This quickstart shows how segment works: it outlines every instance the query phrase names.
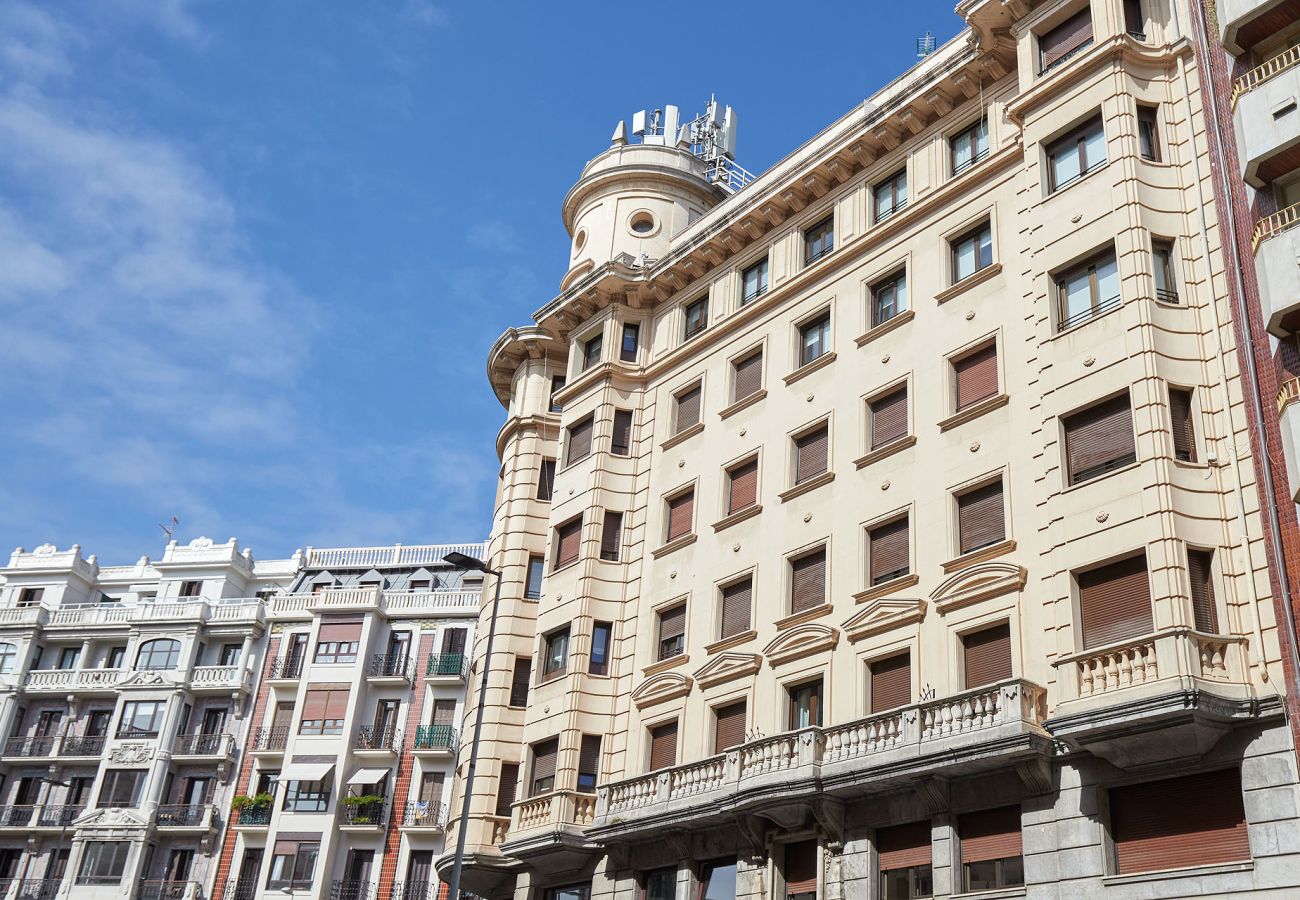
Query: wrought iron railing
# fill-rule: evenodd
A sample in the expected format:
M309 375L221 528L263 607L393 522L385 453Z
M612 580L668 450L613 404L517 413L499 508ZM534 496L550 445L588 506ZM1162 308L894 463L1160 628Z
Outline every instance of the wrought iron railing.
M226 883L221 894L221 900L252 900L258 894L257 883L253 880L231 880Z
M406 653L398 654L375 654L372 658L368 672L370 677L394 677L410 679L410 656Z
M1070 316L1061 319L1058 325L1058 332L1062 332L1076 325L1080 324L1120 306L1122 302L1121 296L1117 295L1100 301L1096 304Z
M512 684L510 696L509 705L513 707L526 707L529 691L529 685L525 683Z
M39 819L39 825L47 827L68 827L85 811L84 803L74 805L46 805L42 807Z
M271 679L295 679L301 676L304 664L305 654L296 653L273 659L268 663L267 677Z
M188 890L197 883L186 881L154 880L147 880L140 883L139 891L135 896L135 900L185 900ZM197 891L193 896L197 896Z
M253 734L252 749L256 751L267 751L284 750L287 744L289 730L287 726L276 726L278 727L262 728L256 729Z
M449 812L448 804L431 801L413 801L406 805L402 821L403 826L439 828L445 826Z
M208 804L166 804L159 806L155 814L155 823L160 827L198 827L204 824L204 817L209 808Z
M18 889L14 900L54 900L58 892L62 879L25 879L18 882Z
M386 800L366 803L340 803L340 810L339 814L342 825L382 827L386 824Z
M447 725L425 725L417 727L414 749L427 750L451 750L455 748L457 736L454 727Z
M464 677L466 658L464 653L445 653L430 656L427 664L426 675L437 677Z
M36 805L16 805L0 806L0 826L16 827L27 826L31 824L36 810Z
M363 726L358 729L354 746L355 750L390 751L395 752L400 750L402 745L402 733L394 728L377 729L370 726Z
M223 755L230 746L229 736L225 734L214 734L197 733L178 736L174 749L174 755L190 755L215 756Z
M5 755L17 757L44 757L50 755L57 741L56 736L44 736L32 737L14 737L7 740L5 746Z
M372 900L375 896L375 885L367 880L337 880L332 883L330 900Z
M106 736L101 735L85 736L81 735L67 735L62 739L59 755L64 756L94 757L102 755L106 740Z

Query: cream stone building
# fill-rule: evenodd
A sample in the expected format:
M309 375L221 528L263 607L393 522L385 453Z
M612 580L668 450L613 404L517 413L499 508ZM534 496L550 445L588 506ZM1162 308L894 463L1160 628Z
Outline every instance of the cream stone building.
M755 179L734 163L735 117L717 108L682 127L673 108L617 126L610 148L588 163L562 206L573 254L559 295L491 348L488 376L508 415L496 443L502 464L489 557L505 577L493 655L475 643L475 667L490 667L483 728L463 887L489 898L883 898L929 896L1295 896L1300 884L1295 755L1283 717L1285 682L1205 137L1201 81L1185 0L965 0L963 32ZM491 613L489 578L478 633Z

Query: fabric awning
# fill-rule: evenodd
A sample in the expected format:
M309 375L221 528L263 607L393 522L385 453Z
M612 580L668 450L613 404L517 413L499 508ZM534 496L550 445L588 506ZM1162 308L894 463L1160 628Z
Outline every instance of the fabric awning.
M280 774L280 781L323 781L334 769L334 763L291 763L283 768Z
M352 776L348 778L346 783L349 785L365 785L377 783L389 774L389 770L385 768L362 768L355 772Z

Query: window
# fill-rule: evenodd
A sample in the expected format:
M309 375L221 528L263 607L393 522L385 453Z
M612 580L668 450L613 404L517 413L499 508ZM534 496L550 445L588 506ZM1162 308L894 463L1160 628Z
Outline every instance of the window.
M720 639L727 639L747 632L751 629L753 586L752 575L723 587L721 592Z
M536 498L541 501L550 502L553 497L556 463L555 459L543 459L540 464Z
M17 604L20 607L26 607L35 606L40 604L43 596L44 588L23 588L19 593Z
M680 656L684 653L684 638L686 622L686 606L682 604L659 613L658 645L657 658L660 661Z
M519 767L517 763L502 763L498 785L495 812L496 817L510 818L511 814L511 809L516 799L517 785L519 778Z
M1251 860L1244 810L1240 771L1231 769L1114 788L1109 791L1110 829L1114 844L1116 873L1123 874ZM1197 815L1186 815L1188 798L1195 798Z
M124 841L87 841L83 851L77 883L85 885L119 885L122 879L131 843Z
M170 670L175 669L179 661L180 649L180 641L165 639L147 641L142 644L138 653L136 668L140 670Z
M752 507L757 503L758 475L758 458L753 457L726 470L728 496L727 501L727 513L730 515Z
M880 895L883 900L908 900L912 898L929 897L933 895L931 833L929 821L920 821L876 830L876 845L880 875Z
M1179 303L1179 298L1173 260L1173 242L1167 239L1157 238L1152 243L1156 299L1169 303Z
M1012 665L1009 623L1003 622L962 636L962 645L964 680L964 688L969 690L1006 680L1012 677Z
M1038 41L1040 64L1040 75L1045 74L1061 63L1070 58L1090 45L1093 40L1093 32L1090 8L1086 2L1081 10L1055 27L1039 36Z
M580 747L577 780L577 791L585 793L594 793L599 776L601 752L601 737L596 735L583 735Z
M118 727L118 736L132 738L152 738L158 736L166 708L166 701L125 701L123 705Z
M737 900L737 868L736 859L729 859L709 861L703 864L700 875L698 900Z
M1135 462L1136 458L1130 397L1126 393L1088 409L1074 414L1065 419L1064 426L1067 472L1070 485L1077 484Z
M349 699L350 684L310 686L307 690L299 730L300 735L337 735L342 733L344 721L346 717Z
M874 187L873 191L874 201L874 218L878 224L905 207L907 203L907 175L905 167Z
M511 690L508 705L512 707L526 707L532 671L531 659L527 657L516 657L512 675Z
M542 582L544 571L544 559L540 556L529 556L526 585L525 589L525 599L538 600L542 594Z
M747 705L744 699L714 709L715 732L713 753L721 753L745 742Z
M548 406L550 411L554 413L560 413L564 407L555 400L555 395L565 387L567 380L564 375L552 375Z
M870 288L871 296L871 327L882 325L907 309L906 285L906 272L900 272L895 275L876 283Z
M582 371L585 371L599 362L601 357L603 337L602 333L598 333L583 343L582 348Z
M1047 150L1048 172L1048 192L1052 193L1067 186L1104 165L1107 161L1105 135L1102 120L1100 114L1048 145Z
M580 516L556 527L554 542L555 547L553 569L558 569L577 561L579 557L581 542L582 517Z
M908 436L907 395L907 386L903 386L869 402L870 447L873 451Z
M951 138L949 142L953 176L987 158L989 151L987 118L982 118Z
M768 275L769 263L768 258L765 257L743 270L741 275L742 289L741 304L742 306L756 299L766 293L768 289Z
M606 676L609 672L609 667L612 633L612 624L607 622L595 622L593 626L592 643L589 662L589 674Z
M828 472L829 428L828 422L823 422L795 438L795 484L801 484Z
M277 840L274 844L272 858L267 883L267 889L277 889L310 890L314 880L314 872L320 847L319 841Z
M566 674L569 647L570 629L566 627L551 633L544 638L544 647L542 665L541 682L544 683Z
M1137 110L1137 120L1140 155L1144 159L1155 162L1161 162L1158 121L1158 108L1152 106L1138 105Z
M17 656L17 649L15 645L10 643L0 643L0 674L8 674L13 672Z
M620 556L623 522L623 512L606 511L604 517L600 549L600 559L607 561L618 561Z
M834 218L832 214L804 231L805 265L810 265L834 250Z
M330 788L328 782L320 781L291 780L287 782L283 809L290 812L323 812L327 810L330 796Z
M56 669L66 671L76 669L80 658L80 647L65 647L60 649L58 660L56 664Z
M676 868L670 867L647 872L642 876L643 886L641 900L675 900L677 873Z
M1058 310L1058 331L1062 331L1119 306L1121 302L1119 280L1114 249L1110 250L1054 277Z
M624 323L622 327L620 347L620 361L636 363L639 344L639 323Z
M788 719L788 726L791 730L822 725L822 682L820 678L787 688L789 714Z
M696 384L678 393L674 397L675 412L673 434L679 434L691 428L700 422L702 407L702 385Z
M1217 612L1212 577L1213 551L1187 549L1189 579L1195 629L1200 632L1214 634L1218 632Z
M791 614L797 613L824 605L826 601L826 547L822 546L791 561Z
M568 444L565 464L572 465L588 457L591 453L594 424L594 416L589 416L568 428Z
M1126 32L1137 40L1142 41L1146 39L1145 30L1145 20L1142 13L1140 0L1124 0L1124 19Z
M202 581L184 581L181 586L180 593L180 597L196 597L200 596L202 585Z
M109 769L104 772L97 804L100 808L134 808L138 805L147 770L141 769Z
M874 714L908 705L912 702L910 659L910 652L905 652L871 662L868 667L870 695L869 713Z
M530 796L537 796L554 790L557 755L558 757L558 739L553 738L533 745L532 750L533 760L532 777L530 785Z
M113 669L120 668L124 665L125 654L126 650L126 646L114 646L109 649L107 660L107 668Z
M610 452L617 456L626 456L630 455L633 415L631 410L616 409L614 413Z
M685 307L684 327L684 340L689 340L704 331L708 325L708 300L707 295L690 304Z
M219 665L224 666L235 666L239 663L242 648L240 644L223 644L220 651L219 658Z
M957 496L958 554L966 554L1004 541L1006 536L1002 481L999 479L961 494Z
M818 876L818 843L815 839L789 843L784 846L782 873L786 884L784 896L787 900L817 900Z
M969 892L1021 886L1024 882L1020 810L1017 805L959 815L957 823L965 891Z
M906 515L876 526L868 530L868 546L870 585L880 585L910 573L910 560L909 519Z
M799 366L806 365L824 356L829 351L830 331L830 314L828 312L799 327Z
M1154 628L1146 555L1142 553L1124 560L1076 575L1081 611L1083 646L1085 650L1118 643L1149 634Z
M1174 454L1177 460L1193 463L1197 461L1195 434L1193 420L1192 390L1169 387L1169 398Z
M957 283L991 265L993 261L991 230L990 223L986 222L950 242L950 262L953 284Z
M356 662L359 650L361 633L363 622L358 618L334 618L329 620L322 620L318 633L314 659L316 664L350 664Z
M667 500L667 516L666 541L670 542L690 534L693 528L693 516L694 492L693 487L676 495Z
M545 889L544 900L590 900L590 883Z
M763 353L760 349L733 363L733 403L743 400L759 392L762 387L762 373Z
M649 729L650 746L649 751L649 771L655 771L675 765L678 726L677 719L653 727Z
M955 387L955 411L960 412L996 395L998 391L998 373L996 343L990 343L957 359L952 363Z

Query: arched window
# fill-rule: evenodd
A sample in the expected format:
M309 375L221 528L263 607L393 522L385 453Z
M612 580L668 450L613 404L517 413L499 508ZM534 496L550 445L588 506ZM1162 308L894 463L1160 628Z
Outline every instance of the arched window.
M0 643L0 674L7 674L13 671L17 655L17 650L14 644L6 643Z
M137 659L137 669L144 670L168 670L177 668L181 646L179 641L168 639L158 639L143 643L140 647Z

